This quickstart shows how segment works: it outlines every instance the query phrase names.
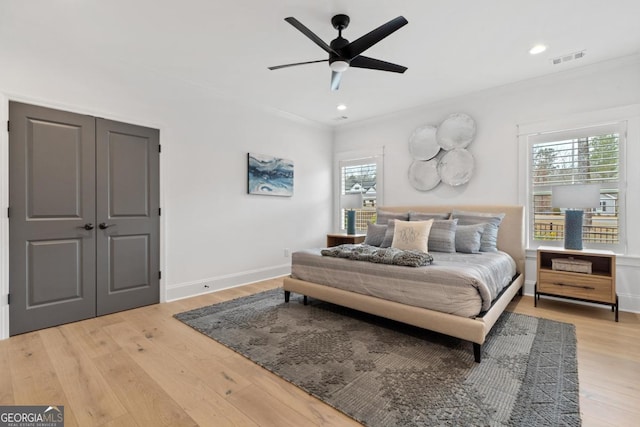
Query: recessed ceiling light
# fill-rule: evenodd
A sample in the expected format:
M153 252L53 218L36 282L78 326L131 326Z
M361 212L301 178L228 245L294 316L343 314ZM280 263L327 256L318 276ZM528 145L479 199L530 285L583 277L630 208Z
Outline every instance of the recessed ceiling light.
M535 55L544 52L546 49L548 47L542 44L537 44L530 49L529 52L531 55Z
M343 111L347 109L347 106L343 104L341 104L337 106L337 109L341 111Z

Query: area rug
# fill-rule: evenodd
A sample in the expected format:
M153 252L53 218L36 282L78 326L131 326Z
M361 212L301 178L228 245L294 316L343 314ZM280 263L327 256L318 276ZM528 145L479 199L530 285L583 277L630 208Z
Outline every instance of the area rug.
M300 296L285 304L281 288L269 291L177 314L176 318L237 352L367 426L430 426L441 425L476 426L580 426L580 418L575 329L573 325L507 312L500 317L482 348L482 363L474 363L472 343L312 299L305 307Z

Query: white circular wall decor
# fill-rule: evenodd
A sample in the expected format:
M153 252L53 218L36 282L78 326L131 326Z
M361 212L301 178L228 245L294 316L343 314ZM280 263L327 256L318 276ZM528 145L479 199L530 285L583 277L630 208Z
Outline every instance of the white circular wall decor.
M446 153L440 160L438 164L438 173L441 180L445 183L452 186L458 186L467 183L470 179L472 175L474 167L474 158L468 150L461 148L454 148Z
M426 125L415 129L409 139L409 150L412 156L416 160L429 160L437 155L441 148L437 141L436 137L437 127L430 125Z
M439 126L427 125L416 128L412 133L409 139L409 150L413 160L408 171L408 177L412 186L419 191L427 191L436 187L441 182L451 186L458 186L468 183L474 171L474 158L466 148L474 139L476 132L476 123L469 115L462 113L452 113Z
M418 160L414 160L410 166L408 172L408 178L413 187L421 191L427 191L433 189L440 183L441 179L438 170L439 159L435 158L427 161Z
M474 120L469 115L462 113L455 113L448 116L439 126L436 133L436 138L439 145L445 150L451 150L457 148L466 148L472 141L475 136L476 130L476 125Z

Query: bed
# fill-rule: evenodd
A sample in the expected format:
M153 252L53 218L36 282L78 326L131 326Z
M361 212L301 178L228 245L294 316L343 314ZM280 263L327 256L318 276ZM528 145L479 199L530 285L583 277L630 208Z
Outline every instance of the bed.
M310 297L402 322L469 341L473 344L475 362L481 362L482 347L487 335L508 304L517 293L521 294L524 281L525 251L524 246L524 210L522 206L491 205L444 205L440 206L379 206L379 211L395 213L423 213L480 212L490 214L504 214L497 232L497 256L504 254L512 261L514 274L502 288L496 290L488 301L487 291L475 290L477 294L484 293L467 307L463 304L459 307L430 302L422 304L417 302L415 283L412 291L402 291L400 296L389 297L380 291L388 284L387 288L396 289L396 276L409 282L409 286L418 279L422 269L429 270L431 266L415 268L409 267L396 267L397 275L385 267L368 262L339 259L326 260L315 250L297 251L292 258L292 275L284 279L283 286L287 303L292 292L303 295L305 300ZM325 277L329 271L326 264L335 264L337 284ZM433 266L446 264L447 254L430 253L435 256ZM429 286L453 289L447 286L449 278L436 275L442 284L430 282ZM495 255L488 253L469 255L469 259L476 257L483 263ZM323 267L314 269L317 263ZM345 267L348 263L355 267ZM468 288L462 292L470 293Z

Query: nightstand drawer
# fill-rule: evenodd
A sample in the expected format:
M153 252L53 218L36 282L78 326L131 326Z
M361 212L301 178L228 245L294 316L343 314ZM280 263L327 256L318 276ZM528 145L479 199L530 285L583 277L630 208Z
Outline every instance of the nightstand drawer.
M585 274L540 270L537 284L538 292L583 299L615 304L616 300L611 277Z

